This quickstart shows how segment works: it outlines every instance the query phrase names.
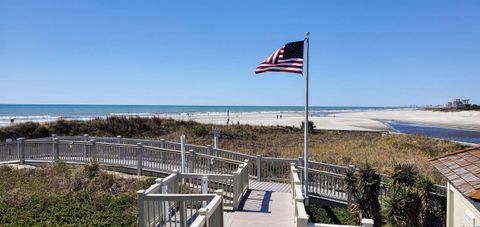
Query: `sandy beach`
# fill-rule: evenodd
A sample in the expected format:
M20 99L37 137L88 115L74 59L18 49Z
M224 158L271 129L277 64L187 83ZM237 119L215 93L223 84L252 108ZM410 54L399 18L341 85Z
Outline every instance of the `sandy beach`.
M382 122L390 120L402 121L437 126L463 129L480 130L480 112L476 111L448 112L441 112L418 110L374 110L370 111L349 112L330 114L326 116L314 116L310 117L318 129L343 130L374 131L386 131L390 129ZM304 118L302 112L269 112L265 113L230 113L230 123L255 125L272 126L278 125L283 126L299 126ZM164 116L180 120L193 120L201 123L218 124L227 124L227 116L225 112L224 114L204 114L182 115L168 115Z

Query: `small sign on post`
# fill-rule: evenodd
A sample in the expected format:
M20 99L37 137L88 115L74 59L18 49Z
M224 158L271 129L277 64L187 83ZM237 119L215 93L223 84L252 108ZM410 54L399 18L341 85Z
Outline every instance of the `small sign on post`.
M214 131L214 148L218 148L218 142L220 135L221 130L218 128L214 128L213 133Z

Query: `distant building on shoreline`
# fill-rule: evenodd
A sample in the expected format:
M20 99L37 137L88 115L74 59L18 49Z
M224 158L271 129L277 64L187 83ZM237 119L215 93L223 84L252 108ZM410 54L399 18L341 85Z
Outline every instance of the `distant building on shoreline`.
M452 101L445 104L444 107L449 108L463 108L467 105L470 105L470 100L468 99L460 99L456 98L458 99L453 99Z

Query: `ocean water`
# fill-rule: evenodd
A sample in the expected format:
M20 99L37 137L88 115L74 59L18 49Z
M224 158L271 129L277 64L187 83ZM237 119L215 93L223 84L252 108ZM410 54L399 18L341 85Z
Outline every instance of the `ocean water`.
M176 114L182 115L191 114L223 114L228 111L232 112L279 112L304 111L304 106L195 106L173 105L60 105L38 104L0 104L0 126L10 125L12 118L15 123L30 121L39 122L44 122L53 121L59 119L69 119L86 120L96 118L105 118L111 116L136 116L145 117L162 116ZM396 109L391 107L310 107L310 113L315 116L321 116L334 113L350 111L373 110Z
M16 123L31 121L36 122L47 122L60 119L75 120L85 120L97 118L106 118L110 116L135 116L146 117L178 115L187 115L202 114L206 115L225 114L228 110L232 113L239 112L252 112L256 113L275 112L299 112L304 111L304 106L197 106L175 105L61 105L39 104L0 104L0 126L6 126L11 125L11 119ZM415 124L405 122L389 121L387 123L391 129L402 133L426 135L426 136L472 143L480 143L480 131L476 131L446 128ZM406 107L337 107L333 106L325 107L315 107L310 107L310 114L314 116L325 116L329 114L344 112L351 112L371 110L404 109Z
M387 123L391 129L401 133L423 135L431 137L449 140L471 143L480 144L480 131L460 129L440 127L404 122L392 121L388 121Z

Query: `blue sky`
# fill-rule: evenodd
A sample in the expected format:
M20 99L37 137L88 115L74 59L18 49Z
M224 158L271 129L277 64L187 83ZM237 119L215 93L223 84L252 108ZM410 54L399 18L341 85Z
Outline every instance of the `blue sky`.
M303 39L306 30L311 32L310 60L311 92L311 104L326 106L400 106L444 103L454 97L467 98L480 102L480 1L404 0L391 1L343 0L319 1L65 1L42 1L0 0L0 103L73 103L96 104L172 104L211 105L303 105L304 77L294 74L274 73L254 75L256 65L284 43Z

